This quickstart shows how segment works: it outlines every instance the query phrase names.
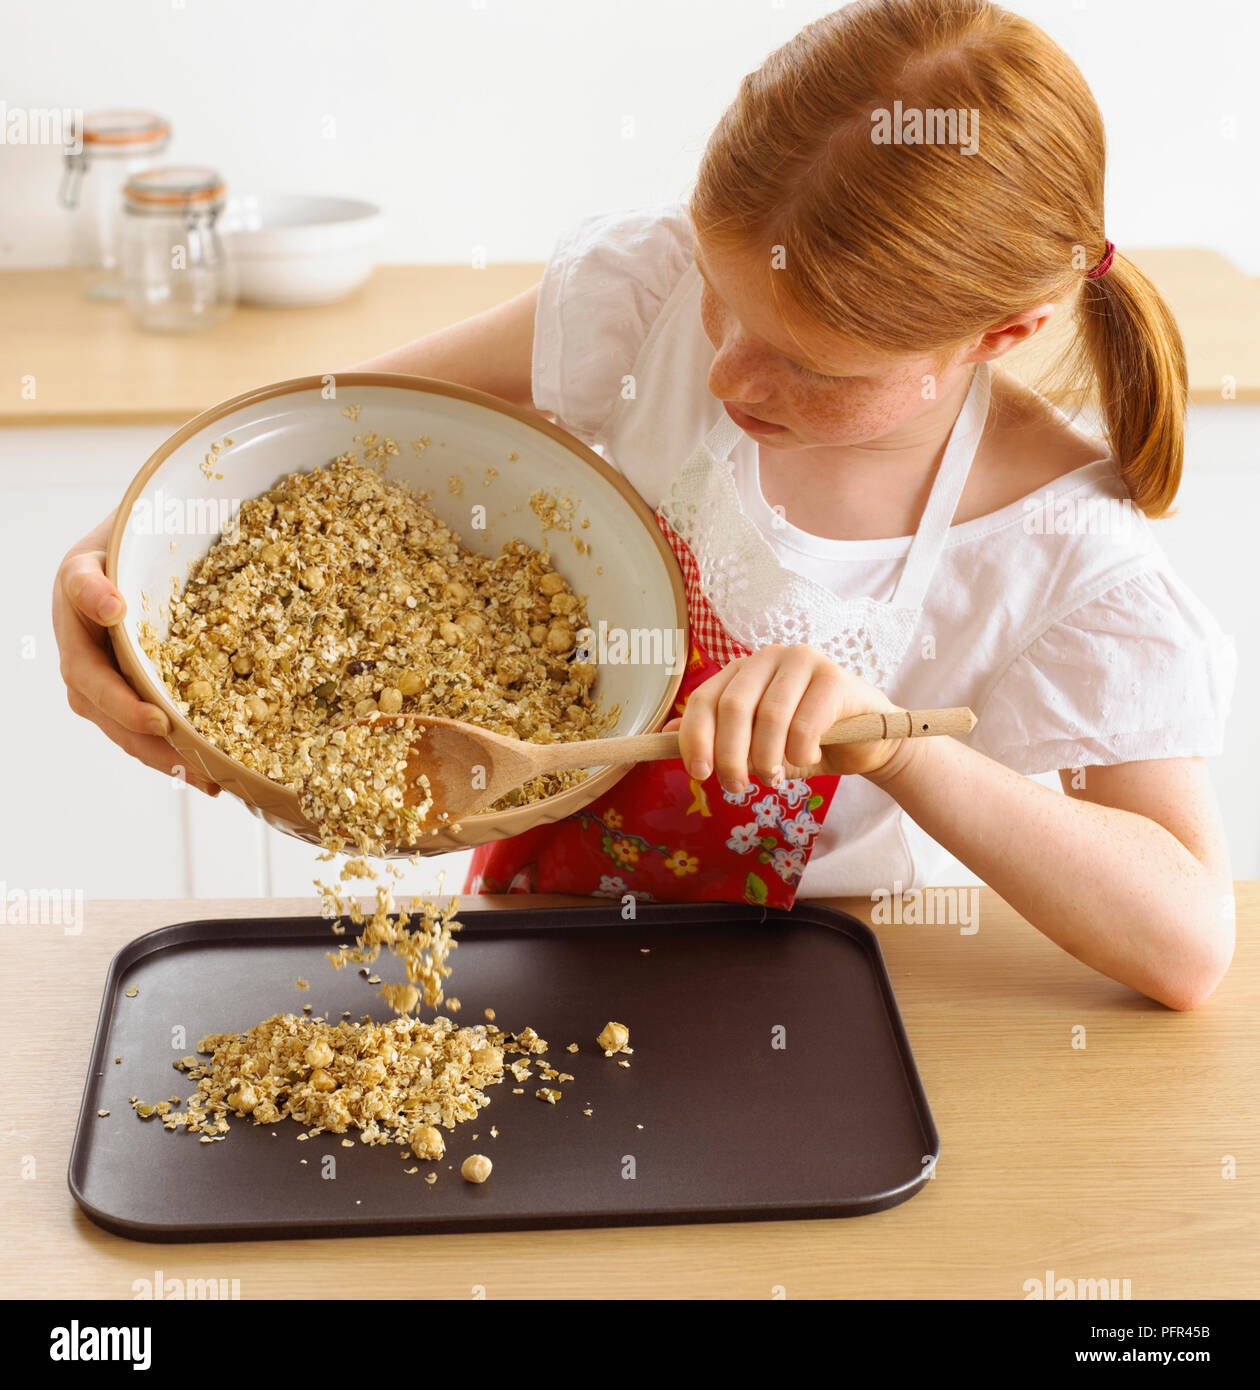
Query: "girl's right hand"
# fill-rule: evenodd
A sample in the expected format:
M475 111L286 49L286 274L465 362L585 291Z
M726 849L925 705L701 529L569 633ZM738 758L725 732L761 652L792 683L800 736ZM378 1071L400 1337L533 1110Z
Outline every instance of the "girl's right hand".
M113 522L113 514L69 550L57 572L53 595L53 623L60 654L60 672L67 687L70 709L93 722L116 744L149 766L170 775L182 768L184 780L215 797L222 788L191 768L164 736L169 730L169 721L163 710L138 698L118 669L106 629L123 620L126 603L104 572L105 547Z

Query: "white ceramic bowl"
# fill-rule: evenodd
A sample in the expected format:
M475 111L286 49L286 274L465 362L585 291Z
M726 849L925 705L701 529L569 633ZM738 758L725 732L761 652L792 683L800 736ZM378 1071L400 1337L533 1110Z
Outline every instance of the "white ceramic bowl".
M161 445L132 481L119 508L107 549L106 572L126 598L127 617L110 631L120 668L143 698L163 708L172 722L171 743L202 771L275 827L317 844L319 834L300 812L297 795L238 763L197 732L176 706L157 669L140 647L137 624L148 618L165 637L172 584L181 591L191 562L204 556L244 500L267 491L289 472L310 470L353 448L353 434L372 431L395 440L401 452L390 460L387 475L432 492L427 505L470 546L495 555L513 536L541 546L544 534L527 500L536 490L565 491L578 501L576 516L590 518L589 528L545 533L555 566L587 600L590 625L668 631L682 651L675 665L597 661L596 694L606 707L621 705L615 735L652 732L670 715L686 657L687 610L682 573L648 506L610 465L559 427L487 394L445 382L396 374L363 372L338 375L334 400L326 394L331 377L307 377L273 384L223 402L191 420ZM601 795L629 769L620 765L591 771L583 782L552 797L514 810L468 816L458 831L422 837L421 853L439 853L503 838L568 815ZM224 477L207 479L200 466L213 445L229 439L213 469ZM451 495L447 483L453 473L466 480L462 496ZM473 506L485 507L485 529L472 527ZM351 403L361 406L357 424L341 414ZM420 454L409 443L423 435L431 442ZM590 553L580 554L571 535L590 543ZM486 486L488 465L499 470Z
M364 282L373 268L384 224L380 209L373 203L341 198L293 195L245 195L230 199L222 223L223 236L236 267L239 298L244 302L268 306L300 306L324 304L343 298Z

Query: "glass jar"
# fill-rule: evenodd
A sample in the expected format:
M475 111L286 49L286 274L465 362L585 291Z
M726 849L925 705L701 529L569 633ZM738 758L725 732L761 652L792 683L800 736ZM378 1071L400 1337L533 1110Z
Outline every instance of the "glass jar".
M153 169L133 176L124 187L125 216L122 237L123 296L140 327L154 331L181 332L216 326L230 314L236 297L235 272L215 225L225 200L225 187L216 170L199 166L173 166Z
M166 149L170 136L170 124L155 113L137 110L109 110L85 114L67 147L59 200L72 214L71 250L85 296L95 300L118 300L122 293L119 246L122 212L122 189L129 177L153 167Z

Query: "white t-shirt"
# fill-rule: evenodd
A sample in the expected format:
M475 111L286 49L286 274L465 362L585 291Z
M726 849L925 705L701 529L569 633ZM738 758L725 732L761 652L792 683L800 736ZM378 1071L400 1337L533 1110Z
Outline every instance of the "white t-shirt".
M1236 665L1234 645L1174 571L1111 461L1106 456L995 512L952 527L911 646L885 693L903 708L969 705L979 722L966 741L995 760L1026 774L1147 759L1212 755L1220 753ZM685 459L724 412L706 386L714 353L699 320L700 278L691 260L692 225L680 204L663 205L587 216L560 236L540 286L533 349L533 402L608 460L654 508ZM889 796L862 777L841 782L798 889L798 896L854 895L958 880L957 862L905 816ZM848 541L813 536L776 516L759 489L757 442L744 435L731 457L742 505L785 566L846 597L891 598L911 538Z

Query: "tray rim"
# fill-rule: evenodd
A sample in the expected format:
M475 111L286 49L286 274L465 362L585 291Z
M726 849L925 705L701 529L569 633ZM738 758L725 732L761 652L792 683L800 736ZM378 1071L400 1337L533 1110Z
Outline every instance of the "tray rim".
M854 914L805 899L784 910L743 903L638 903L634 922L639 925L663 924L683 915L683 925L720 921L754 924L770 921L805 922L850 936L868 956L931 1162L905 1183L869 1197L785 1210L767 1203L618 1213L612 1221L606 1212L507 1217L500 1215L443 1220L438 1228L418 1230L415 1222L389 1217L357 1217L352 1229L340 1217L297 1225L283 1221L214 1226L135 1222L114 1216L91 1202L78 1179L90 1116L92 1084L107 1054L105 1029L122 975L141 959L195 941L263 940L259 924L280 937L330 933L334 920L353 926L348 917L295 916L188 919L151 929L123 944L112 956L106 974L67 1170L67 1186L77 1205L94 1224L117 1235L142 1243L187 1244L276 1239L368 1238L395 1235L422 1236L521 1230L610 1228L708 1224L720 1222L829 1219L872 1214L908 1201L932 1177L940 1157L940 1136L921 1080L876 931ZM585 905L475 909L463 920L461 935L539 931L539 922L521 920L545 910L554 915L541 930L609 927L608 912L619 900L608 898Z

